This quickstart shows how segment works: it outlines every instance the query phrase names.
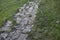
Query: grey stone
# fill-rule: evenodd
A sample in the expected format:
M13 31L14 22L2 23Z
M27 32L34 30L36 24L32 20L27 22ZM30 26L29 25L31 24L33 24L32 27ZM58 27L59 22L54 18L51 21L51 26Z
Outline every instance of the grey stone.
M8 20L5 26L8 27L12 26L12 21Z
M2 32L1 37L5 38L9 35L7 33L3 33Z
M57 24L60 23L60 21L56 21Z
M18 38L20 35L20 30L16 30L16 32L12 35L12 39Z
M1 31L10 31L12 29L9 27L2 27Z
M17 17L16 23L20 24L19 23L21 22L21 18L19 17Z
M26 39L28 35L26 34L21 34L18 40L26 40Z
M10 31L11 30L12 22L13 21L8 20L4 26L4 27L1 28L1 31Z
M27 26L26 27L22 32L24 33L27 33L31 31L31 26L29 25Z
M19 11L15 14L15 16L14 16L15 18L12 19L15 19L15 20L18 25L13 25L14 28L16 28L16 29L14 29L14 30L10 31L11 30L11 27L10 26L12 26L12 21L9 20L7 21L6 25L4 25L4 27L1 28L0 30L7 31L7 30L11 32L10 32L6 34L6 33L3 33L1 34L0 39L2 37L5 38L4 40L26 40L27 37L28 37L28 34L27 33L30 32L33 26L34 26L33 23L36 16L36 12L37 12L38 4L36 2L28 2L28 4L24 4L21 8L19 8ZM7 34L9 34L8 37L7 37ZM30 14L31 16L29 16ZM37 0L36 1L37 1ZM7 38L6 37L7 37Z

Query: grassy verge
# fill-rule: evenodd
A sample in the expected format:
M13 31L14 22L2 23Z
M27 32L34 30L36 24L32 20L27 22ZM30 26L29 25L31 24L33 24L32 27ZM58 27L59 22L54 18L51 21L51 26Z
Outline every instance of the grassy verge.
M18 8L23 5L23 4L27 2L27 0L0 0L0 26L4 23L2 22L6 22L4 21L14 15Z
M32 40L60 40L60 0L41 0L37 14L37 16L35 20L34 26L32 30L29 34L28 40L30 38Z

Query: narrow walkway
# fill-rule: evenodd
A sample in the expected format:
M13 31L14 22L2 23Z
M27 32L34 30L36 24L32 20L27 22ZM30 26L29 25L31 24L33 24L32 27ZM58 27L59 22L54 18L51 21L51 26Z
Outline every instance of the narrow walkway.
M27 37L29 32L30 32L33 26L33 23L36 16L36 13L38 8L38 3L37 0L35 2L29 2L23 5L22 7L21 6L17 13L15 15L13 18L16 21L16 25L13 25L12 21L9 20L6 22L5 26L0 29L1 31L8 31L9 30L10 32L4 32L0 34L0 40L26 40ZM11 27L13 25L14 28L14 30L11 30ZM10 30L11 30L11 31Z

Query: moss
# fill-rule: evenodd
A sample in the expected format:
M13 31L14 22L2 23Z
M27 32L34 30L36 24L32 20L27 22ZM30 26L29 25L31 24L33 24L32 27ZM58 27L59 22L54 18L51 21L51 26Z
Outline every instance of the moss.
M4 25L3 24L4 21L5 23L6 19L7 19L12 16L14 15L17 10L18 9L24 4L28 1L26 0L0 0L0 26Z
M41 0L38 11L36 15L37 15L35 20L33 29L32 30L29 34L28 38L30 38L32 40L60 40L60 10L59 12L60 8L60 0ZM58 23L55 22L58 21Z

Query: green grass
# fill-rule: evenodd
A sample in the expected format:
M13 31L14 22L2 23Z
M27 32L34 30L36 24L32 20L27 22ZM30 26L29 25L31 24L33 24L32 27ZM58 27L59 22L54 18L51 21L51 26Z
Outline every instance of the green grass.
M5 23L6 19L7 19L14 15L18 8L20 8L20 6L22 6L25 2L26 4L27 0L0 0L0 27L3 23L4 21Z
M28 38L30 38L32 40L60 40L60 0L41 0L37 14L36 13L37 16L35 20L34 26L32 30L29 34Z

